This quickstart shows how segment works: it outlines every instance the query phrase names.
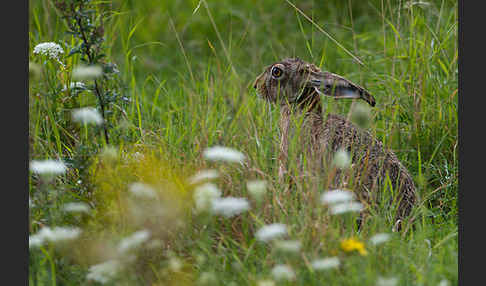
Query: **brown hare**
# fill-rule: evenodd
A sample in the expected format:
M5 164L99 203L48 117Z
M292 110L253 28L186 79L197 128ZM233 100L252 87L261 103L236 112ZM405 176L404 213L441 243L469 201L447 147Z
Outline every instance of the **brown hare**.
M257 77L254 83L254 87L260 97L272 103L279 104L281 108L280 130L281 134L279 162L280 160L279 177L285 176L286 170L291 115L296 112L304 116L303 127L300 135L303 140L302 144L311 158L315 158L321 169L331 165L322 165L322 162L330 162L336 152L341 149L348 151L352 158L351 174L354 183L353 188L359 197L371 203L377 198L377 190L383 189L383 183L389 178L394 190L398 195L393 198L399 200L397 216L397 225L400 229L401 221L410 214L411 209L416 201L416 189L413 181L408 171L399 161L396 156L391 150L387 150L380 141L373 137L371 133L355 125L341 116L329 113L324 119L320 96L330 96L336 98L349 98L362 99L375 107L375 98L363 88L338 75L328 72L323 72L316 66L296 58L289 58L266 67L264 72ZM340 174L341 170L334 170L338 181L330 184L339 185L343 178Z

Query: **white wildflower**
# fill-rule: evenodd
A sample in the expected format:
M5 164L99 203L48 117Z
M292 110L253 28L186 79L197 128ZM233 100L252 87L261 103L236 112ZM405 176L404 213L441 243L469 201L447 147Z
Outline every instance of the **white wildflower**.
M53 243L67 241L75 239L80 235L81 229L73 227L56 227L52 228L48 227L44 227L34 235L29 236L29 247L34 247L39 246L47 242L51 242Z
M59 160L55 160L50 159L46 160L34 160L30 162L30 170L34 173L42 175L58 175L63 174L66 172L67 168L65 164L61 161Z
M71 240L75 239L80 235L81 231L81 229L74 227L57 227L51 228L45 227L41 229L40 234L42 236L48 241L51 242L57 242Z
M398 278L394 277L386 278L382 277L378 277L376 285L379 286L394 286L398 285Z
M266 191L267 186L267 182L264 180L253 180L247 182L247 188L249 193L255 200L260 201L263 197Z
M34 48L33 53L36 54L40 54L46 56L50 59L56 60L56 61L60 62L60 55L64 53L64 51L60 45L56 43L52 42L46 42L38 44Z
M196 184L201 182L204 181L218 178L220 176L219 175L218 171L214 170L202 170L190 178L189 181L190 184Z
M354 107L351 114L351 121L355 123L362 128L367 128L369 124L371 116L371 111L370 107L366 104L359 102L354 106Z
M276 249L283 252L292 253L296 253L300 251L301 247L302 246L300 241L294 240L277 240L279 241L275 241L274 245Z
M236 150L226 147L218 146L214 147L208 148L203 152L203 156L208 160L215 161L240 162L241 163L245 159L245 155L242 153Z
M140 246L142 244L148 241L150 237L150 231L146 230L142 230L140 231L134 232L134 233L127 237L121 240L118 246L118 249L120 253L125 253Z
M333 215L341 214L349 212L360 212L364 208L362 204L358 202L343 202L345 203L340 203L332 205L330 210Z
M172 271L177 272L179 272L182 268L183 264L182 264L181 260L175 257L171 257L169 260L169 267Z
M211 206L213 200L220 197L221 196L221 192L217 187L217 186L211 183L206 183L197 187L195 190L193 194L193 199L194 197L196 211L200 212L208 210L212 207Z
M203 272L200 276L197 281L197 285L213 285L217 284L217 276L212 272Z
M376 245L383 243L389 240L390 236L390 234L386 233L380 233L373 235L369 240L371 244Z
M29 249L31 248L35 248L41 246L44 242L44 238L41 236L37 234L36 234L29 236Z
M35 206L35 205L32 201L30 197L29 198L29 208L31 208Z
M344 169L348 168L351 164L351 159L348 152L346 150L340 149L335 154L333 160L333 165L340 169Z
M438 286L449 286L450 284L448 280L447 279L443 279L439 282Z
M108 161L115 160L118 158L118 152L116 148L112 146L108 146L104 147L100 154L101 158Z
M135 182L130 185L129 188L130 193L140 198L151 199L155 199L157 198L157 194L155 190L150 186L146 184L139 182Z
M293 270L290 266L281 264L274 266L271 272L273 277L278 280L291 280L295 279L295 274Z
M79 202L75 202L77 203L67 203L63 206L63 210L67 212L82 212L87 213L90 211L90 207L85 203Z
M246 211L250 208L249 204L246 198L225 197L227 198L216 198L212 200L212 212L215 214L220 214L228 218Z
M99 264L93 265L89 268L89 272L86 276L87 280L91 280L105 284L109 282L117 275L121 268L121 263L117 260L109 260Z
M79 66L74 68L72 72L72 78L75 80L89 80L94 79L101 76L103 72L101 67L99 66L94 65L90 66Z
M257 282L257 286L275 286L275 282L272 280L261 280Z
M86 85L82 82L71 82L69 86L69 88L70 90L75 89L86 89ZM62 90L63 92L67 90L67 86L65 85L64 85Z
M272 224L263 226L255 234L257 239L261 241L265 242L286 236L288 232L287 231L287 226L284 224L278 223L274 223Z
M340 264L339 258L337 257L327 257L329 258L317 259L311 262L311 265L314 270L323 270L327 269L334 268L338 267Z
M321 197L321 202L324 204L331 204L347 202L353 200L354 196L353 192L348 190L341 190L337 189L335 190L327 191L322 194Z
M85 124L94 124L99 125L103 123L103 119L100 113L96 108L90 107L86 107L84 108L74 109L72 112L72 119L76 122L82 123Z

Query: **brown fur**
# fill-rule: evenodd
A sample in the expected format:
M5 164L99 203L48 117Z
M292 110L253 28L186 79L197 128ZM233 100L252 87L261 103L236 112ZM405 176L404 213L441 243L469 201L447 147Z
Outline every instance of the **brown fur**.
M297 59L286 59L267 67L263 73L256 78L254 86L260 96L269 101L281 105L281 116L280 125L281 137L279 161L279 177L285 176L292 114L296 112L304 115L303 132L301 133L302 145L309 144L306 151L318 166L320 170L330 165L321 163L330 161L334 153L340 149L346 149L352 156L352 172L337 171L334 182L330 185L339 186L351 176L357 184L355 189L360 198L364 199L371 203L377 199L376 190L383 190L382 185L388 175L394 190L398 191L399 206L397 218L402 220L409 215L412 208L416 201L416 189L412 178L407 170L399 161L393 151L386 149L380 141L373 137L371 133L358 127L341 116L330 113L324 120L320 100L320 96L324 95L339 98L361 98L374 107L376 99L363 88L337 75L321 71L316 66ZM279 77L272 76L272 69L275 65L285 72Z

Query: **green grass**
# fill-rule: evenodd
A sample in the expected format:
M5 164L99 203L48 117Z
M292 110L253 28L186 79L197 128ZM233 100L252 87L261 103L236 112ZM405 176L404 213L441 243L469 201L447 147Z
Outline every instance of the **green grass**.
M37 43L55 41L67 51L74 45L74 39L65 33L65 26L54 10L51 1L29 2L30 61L41 64L43 75L29 79L30 159L61 158L71 166L70 170L45 187L36 175L29 176L31 198L46 188L51 203L38 204L30 210L30 233L38 232L40 225L76 225L83 228L83 237L73 246L30 249L28 281L34 285L85 285L88 267L112 256L111 245L124 236L145 227L160 235L163 245L152 251L141 249L133 266L123 272L120 281L130 285L190 285L208 280L208 285L256 285L259 280L270 279L272 266L282 263L292 265L297 278L288 285L375 285L378 277L397 277L400 285L437 285L445 278L454 286L458 280L457 193L458 189L457 128L457 57L457 1L436 1L405 8L406 1L295 1L298 8L314 20L314 25L285 1L206 1L194 12L200 1L114 1L112 14L105 26L106 57L118 65L124 95L131 101L119 103L108 116L111 142L121 158L114 160L96 155L103 148L102 131L97 127L80 128L71 122L70 112L74 108L97 105L96 96L87 91L69 97L62 91L61 73L55 63L42 60L31 52ZM251 84L264 67L285 57L299 57L365 86L376 98L377 104L373 111L369 130L394 151L413 176L419 191L420 203L412 212L416 222L403 233L393 233L390 241L376 247L366 244L368 255L344 254L338 245L343 238L354 237L364 242L375 233L392 231L393 222L389 205L374 209L360 232L355 231L353 215L342 218L329 215L317 200L326 186L317 178L303 177L296 160L291 160L290 172L298 179L290 190L278 182L278 108L257 98ZM192 188L185 181L199 169L217 168L222 176L214 181L226 196L248 197L246 182L250 179L266 179L269 186L262 206L251 200L252 210L232 219L194 215L190 210ZM175 218L139 225L129 214L128 184L140 180L159 186L163 206L172 206L183 226L175 226ZM262 223L280 222L288 225L290 238L303 242L300 253L287 255L255 240L254 234ZM244 165L210 163L202 158L203 149L215 145L229 146L243 152L248 158ZM341 268L318 272L313 271L307 263L315 258L336 255L341 259ZM65 202L85 201L93 207L92 215L78 216L68 215L60 210ZM347 115L353 102L322 99L326 111ZM293 138L290 158L298 159L298 141ZM177 272L170 265L176 256L183 266ZM146 155L140 162L130 159L136 151ZM76 65L78 57L63 58L68 66ZM359 58L363 64L356 63L350 53ZM331 40L317 25L336 40Z

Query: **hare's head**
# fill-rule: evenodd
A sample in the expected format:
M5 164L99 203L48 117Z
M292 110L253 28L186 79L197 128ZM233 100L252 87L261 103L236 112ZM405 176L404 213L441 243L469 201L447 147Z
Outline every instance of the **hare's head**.
M303 61L297 58L289 58L266 67L264 72L257 77L253 85L256 90L258 95L267 100L274 103L300 105L304 103L310 102L322 95L329 96L336 98L360 98L368 102L371 106L375 105L375 98L363 88L338 75L327 72L322 72L317 66Z

